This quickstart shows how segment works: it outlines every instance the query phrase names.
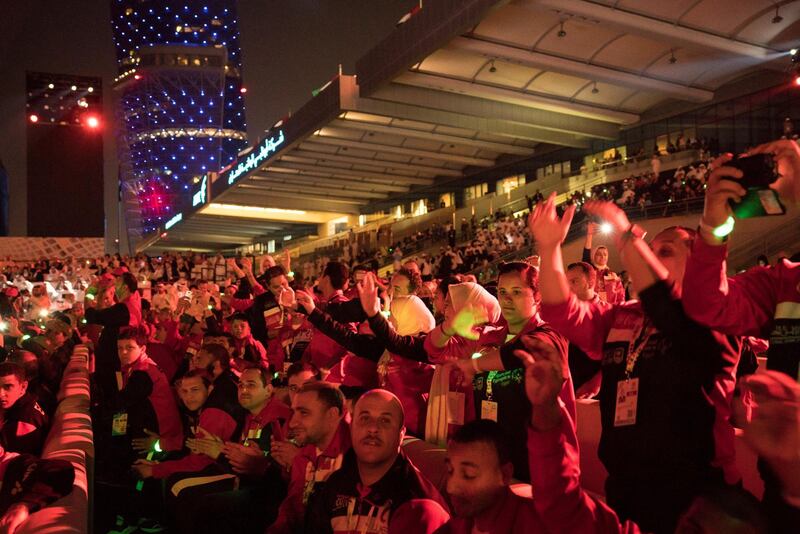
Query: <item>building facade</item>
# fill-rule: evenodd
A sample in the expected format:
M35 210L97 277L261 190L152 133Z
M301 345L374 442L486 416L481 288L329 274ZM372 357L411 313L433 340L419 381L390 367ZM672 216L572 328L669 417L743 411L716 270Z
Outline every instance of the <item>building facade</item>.
M153 232L189 201L189 192L202 175L223 168L235 159L238 152L247 146L244 98L237 18L234 0L183 1L157 0L111 0L111 12L119 75L116 79L120 190L120 199L124 200L126 220L130 237L135 242Z

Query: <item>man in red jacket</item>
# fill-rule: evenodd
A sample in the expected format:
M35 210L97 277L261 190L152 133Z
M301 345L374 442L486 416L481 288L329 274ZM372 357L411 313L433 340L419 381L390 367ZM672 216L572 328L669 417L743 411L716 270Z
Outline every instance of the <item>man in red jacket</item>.
M324 488L314 494L306 516L305 532L340 534L393 534L398 533L431 534L447 523L450 518L445 502L434 486L421 474L400 449L405 433L403 407L398 398L387 390L375 389L364 394L355 404L351 434L353 449L345 456L342 468L330 476Z
M487 419L472 421L460 427L453 436L448 445L446 462L448 475L447 482L447 492L454 516L443 530L451 534L471 534L475 532L490 534L535 534L546 530L536 511L533 501L530 496L521 496L513 491L510 486L513 470L508 440L499 424Z
M271 534L302 532L306 508L312 492L320 489L329 476L341 466L345 452L350 449L350 428L344 417L344 397L337 387L325 382L312 382L306 384L295 394L292 407L293 415L288 426L298 442L306 444L295 457L291 468L288 495L281 505L277 519L267 532Z
M784 373L796 381L800 375L800 264L781 259L774 267L756 267L730 278L726 276L727 267L728 236L735 226L730 202L740 202L747 191L737 181L743 178L741 170L726 165L733 157L727 153L713 163L715 168L708 180L703 214L690 258L687 262L683 306L688 316L700 323L730 335L752 336L770 340L767 355L767 369ZM780 178L772 186L786 203L800 200L800 146L793 140L782 140L756 147L750 154L770 154L774 156ZM762 462L759 467L765 482L765 501L773 503L778 501L776 476Z
M192 369L178 381L177 385L179 398L185 407L188 413L189 430L188 435L195 437L200 429L213 435L218 436L227 441L231 439L237 426L237 421L228 413L219 407L208 406L207 402L212 388L211 377L206 371L199 369ZM150 478L163 479L175 473L196 473L211 465L215 461L206 455L191 452L182 458L159 463L154 461L144 460L139 460L134 464L133 468L141 478Z
M557 397L564 379L559 355L549 346L536 340L526 342L527 351L516 351L526 367L525 387L527 395L534 408L528 430L528 448L535 507L542 525L541 532L573 532L580 533L637 534L643 531L632 521L622 521L609 506L586 493L581 487L577 436L568 412ZM744 439L755 450L769 459L781 476L783 499L780 507L765 511L753 497L739 487L716 488L712 487L700 492L680 516L675 533L698 532L740 534L795 532L800 516L800 464L796 452L800 446L800 387L778 373L769 373L745 377L745 387L757 402L748 417L744 417ZM660 503L654 500L653 506L658 507Z

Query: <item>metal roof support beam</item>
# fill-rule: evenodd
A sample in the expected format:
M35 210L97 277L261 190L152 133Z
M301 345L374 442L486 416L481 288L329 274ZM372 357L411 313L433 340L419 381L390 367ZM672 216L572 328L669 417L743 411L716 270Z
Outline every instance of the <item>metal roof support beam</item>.
M473 157L418 149L412 149L399 146L395 146L349 140L321 134L316 134L308 139L318 143L381 153L394 154L437 160L456 164L486 167L494 166L494 161L490 159Z
M341 198L348 199L385 199L389 195L382 193L376 193L363 191L347 190L343 188L331 189L316 188L311 186L307 186L290 184L270 185L268 187L249 182L239 186L243 189L250 191L278 192L293 193L303 195L308 194L312 194L335 199Z
M765 60L776 51L767 48L703 31L678 25L665 21L619 9L615 9L598 3L582 0L528 0L523 4L532 8L548 8L563 13L567 13L600 21L605 24L647 37L660 36L677 46L687 45L693 48L712 49L735 55Z
M374 97L413 103L423 103L435 108L467 114L482 101L487 103L482 107L490 106L492 116L501 119L535 124L543 128L562 132L602 137L608 135L610 130L617 129L619 124L632 124L640 121L637 114L609 109L597 106L505 88L498 87L426 73L408 72L395 79L395 83L377 92Z
M654 91L682 100L701 103L711 101L714 95L712 91L685 86L677 83L661 80L612 68L599 66L561 57L475 38L456 37L448 46L483 56L490 59L501 59L536 68L542 68L562 73L618 85L637 88L641 90Z
M307 142L302 145L304 150L293 151L293 155L302 154L304 156L313 154L316 160L324 163L325 161L346 163L374 168L374 170L355 169L351 168L351 172L357 172L362 175L393 176L405 176L392 174L391 170L399 170L415 172L421 175L419 179L433 178L435 176L442 176L459 177L464 174L459 170L396 162L385 160L371 159L314 151L319 145ZM273 165L280 166L286 166L283 161L278 161Z
M369 132L397 135L430 141L458 145L506 154L510 154L522 156L530 156L535 152L533 147L520 146L477 139L460 137L455 135L443 134L431 131L376 124L364 121L337 119L331 123L331 126L352 129Z
M333 167L322 163L331 162L353 163L348 161L340 160L340 156L333 156L337 159L327 158L321 159L317 153L308 152L297 150L289 157L285 157L274 165L261 170L286 174L301 174L309 176L316 176L325 178L352 179L366 183L401 185L429 185L433 183L432 177L418 177L393 174L375 173L343 167ZM460 172L455 176L461 176Z
M580 148L588 148L589 140L572 134L543 129L536 125L511 122L485 116L479 116L469 115L409 104L364 98L359 98L357 103L355 111L416 121L431 122L453 127L482 131L503 137ZM613 139L617 136L607 138Z
M280 208L321 211L328 211L340 213L360 213L358 207L365 205L365 201L352 199L334 198L318 194L302 194L281 192L275 191L269 192L237 188L224 196L216 197L215 202L274 207L279 204Z
M258 184L292 184L297 183L303 185L326 187L367 191L396 192L403 193L408 192L410 188L406 186L381 184L360 181L352 179L346 179L326 178L299 174L262 173L255 175L251 175L249 181Z

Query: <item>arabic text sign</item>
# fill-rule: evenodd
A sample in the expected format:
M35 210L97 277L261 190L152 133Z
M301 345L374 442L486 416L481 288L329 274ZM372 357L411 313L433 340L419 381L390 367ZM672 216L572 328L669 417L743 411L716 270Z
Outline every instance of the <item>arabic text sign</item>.
M227 182L230 186L239 178L248 172L255 169L267 159L270 155L275 153L280 146L285 142L285 137L282 129L277 135L264 140L250 152L245 160L239 162L229 173Z

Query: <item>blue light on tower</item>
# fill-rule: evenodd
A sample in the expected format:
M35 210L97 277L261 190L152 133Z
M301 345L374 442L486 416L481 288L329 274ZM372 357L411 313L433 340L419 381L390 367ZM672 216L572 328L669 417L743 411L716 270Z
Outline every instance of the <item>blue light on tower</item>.
M141 236L156 230L160 224L172 218L187 200L185 192L196 177L227 165L247 146L241 63L235 0L182 1L158 0L111 0L112 27L120 75L115 86L119 94L118 121L120 130L120 179L137 201L138 208L128 211L129 226Z

